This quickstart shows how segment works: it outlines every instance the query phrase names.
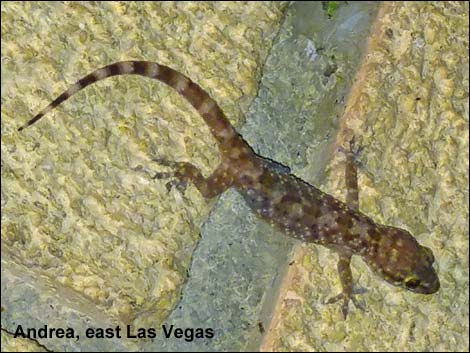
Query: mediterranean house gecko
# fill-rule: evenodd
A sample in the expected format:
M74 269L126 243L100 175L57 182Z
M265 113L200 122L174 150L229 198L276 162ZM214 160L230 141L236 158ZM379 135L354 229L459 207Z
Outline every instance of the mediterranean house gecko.
M53 109L79 91L91 84L112 76L134 74L158 80L172 87L190 103L204 119L218 143L223 160L210 177L205 178L197 167L189 163L156 159L162 166L170 167L172 171L157 173L154 178L160 179L171 178L170 186L184 187L188 182L192 182L205 198L212 198L233 186L239 191L249 206L257 215L289 236L304 241L323 245L337 252L339 256L338 270L343 292L327 301L331 303L342 300L342 313L346 317L350 300L359 307L354 295L350 263L352 255L359 255L375 273L391 284L405 288L416 293L429 294L435 293L440 287L439 279L433 267L434 257L430 249L420 245L408 231L394 227L378 224L358 210L357 173L352 149L346 153L346 183L348 190L345 204L293 175L285 168L256 154L237 132L214 100L198 85L182 74L166 66L146 61L122 61L100 68L76 82L18 130L20 131L36 122Z

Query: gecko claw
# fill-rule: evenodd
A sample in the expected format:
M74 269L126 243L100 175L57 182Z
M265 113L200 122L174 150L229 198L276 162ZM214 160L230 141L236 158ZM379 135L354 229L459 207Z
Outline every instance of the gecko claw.
M349 142L349 150L345 153L350 153L353 157L354 161L358 164L362 164L360 162L360 156L362 153L365 147L364 145L357 146L355 137L353 136Z
M177 166L177 163L173 161L168 160L163 158L153 158L152 161L157 163L158 164L166 167L170 167L173 168Z
M175 179L166 183L166 188L168 192L170 192L172 188L176 188L178 190L182 193L184 193L187 187L188 183L185 181ZM166 179L175 177L173 172L158 172L151 178L154 179Z
M332 304L341 301L343 302L341 308L342 313L344 318L344 320L346 320L349 310L349 302L352 302L356 308L360 309L362 311L366 311L365 306L363 302L357 300L354 294L348 294L344 292L342 292L337 295L328 299L325 304Z
M157 163L160 165L174 169L174 171L166 172L156 172L152 179L165 179L176 178L166 183L166 189L170 192L172 188L176 188L178 190L182 193L184 193L186 189L188 184L187 180L181 178L178 171L181 170L185 163L172 161L162 158L153 158L152 161Z
M174 188L175 188L180 192L184 194L185 191L187 187L188 183L184 181L177 180L173 180L166 183L166 187L169 193L173 187Z
M349 159L358 167L362 169L364 167L363 162L361 158L362 153L365 148L365 146L361 145L362 146L357 146L356 141L354 135L346 145L346 146L339 146L337 149L337 151L343 154ZM348 145L350 147L346 147Z
M174 173L166 172L158 172L151 178L154 179L166 179L170 178L174 176Z

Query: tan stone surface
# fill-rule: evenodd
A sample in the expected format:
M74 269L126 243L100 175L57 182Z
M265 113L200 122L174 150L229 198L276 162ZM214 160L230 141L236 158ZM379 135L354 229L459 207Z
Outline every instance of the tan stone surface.
M14 336L2 330L1 335L2 348L1 351L4 352L46 352L47 350L43 347L42 347L36 342L32 340L28 339L18 338L14 338Z
M2 254L42 275L44 280L54 286L73 288L117 321L156 325L165 317L179 299L194 248L199 238L199 226L209 211L208 205L192 186L183 197L178 191L167 192L164 181L152 181L151 175L158 168L150 159L157 156L182 161L191 161L207 174L217 165L218 152L207 128L197 114L178 94L156 81L134 77L119 77L106 80L82 91L36 125L20 133L15 130L74 82L95 69L116 61L134 59L157 61L184 73L210 92L233 122L238 126L242 121L244 112L255 95L261 68L279 24L283 3L247 3L242 6L234 2L65 2L7 2L2 4Z
M367 313L351 307L348 318L344 322L338 305L324 305L325 301L340 290L336 269L337 256L325 248L313 245L300 245L289 273L273 324L262 348L271 351L468 351L468 102L468 13L468 2L387 2L382 9L372 36L368 53L348 101L343 128L338 137L338 146L353 133L364 148L360 158L363 163L360 173L361 210L379 222L405 228L411 231L420 242L433 250L441 283L441 290L432 296L419 295L391 286L373 274L360 259L353 260L353 275L358 285L369 290L360 298L366 303ZM342 158L339 153L330 166L328 182L323 186L324 190L345 199Z

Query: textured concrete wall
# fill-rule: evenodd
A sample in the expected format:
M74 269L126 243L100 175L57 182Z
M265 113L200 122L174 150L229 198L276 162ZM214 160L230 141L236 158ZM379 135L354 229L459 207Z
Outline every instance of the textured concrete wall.
M277 317L262 349L279 351L468 351L468 156L468 94L469 90L468 31L469 2L386 2L382 7L369 46L367 55L347 103L342 129L336 143L341 146L353 133L363 148L361 156L360 185L361 210L380 222L405 228L412 232L420 242L433 250L441 283L441 290L432 296L418 295L389 285L373 274L360 259L353 260L353 275L358 285L368 290L359 298L366 303L366 313L351 307L348 318L344 322L338 305L324 305L325 301L340 290L336 269L336 255L321 247L301 245L296 251L295 263L290 269L283 293L278 305ZM324 190L344 199L344 172L341 153L330 164L328 181L323 185Z
M40 340L53 349L172 349L199 350L256 348L265 322L264 350L468 350L468 3L391 3L383 6L369 45L369 50L343 115L344 100L358 57L352 56L367 40L353 35L364 18L376 16L371 3L343 2L337 8L321 3L292 5L287 25L276 40L278 53L268 60L261 90L257 92L262 67L282 18L283 4L185 3L2 3L2 326L9 330L19 323L34 325L102 326L128 322L153 327L166 318L179 324L215 326L217 339L191 343L157 340L142 346L121 340L71 342ZM176 191L167 193L164 183L151 181L153 156L167 156L199 165L207 176L218 163L218 152L201 119L178 95L157 82L131 77L109 79L79 94L39 124L19 135L15 129L82 75L104 64L131 58L159 61L187 74L211 93L234 123L240 127L248 110L247 123L241 131L256 150L291 167L296 174L317 186L327 171L328 178L321 188L341 198L345 196L341 155L329 163L333 150L353 133L363 147L360 177L361 209L380 222L407 228L435 253L442 289L429 298L392 287L373 275L359 259L353 260L353 273L359 285L368 289L362 297L368 312L352 308L345 322L337 305L324 305L325 300L339 291L335 254L316 245L298 245L283 288L272 327L268 329L274 282L289 259L289 240L255 219L233 191L223 196L199 236L199 225L206 219L210 207L191 186L184 195ZM29 342L4 339L1 351L23 349ZM342 115L342 131L334 137ZM258 92L258 99L247 109Z
M72 2L66 3L11 2L2 4L2 266L4 273L2 284L2 325L11 328L20 323L38 326L45 323L74 327L122 323L158 327L179 301L191 262L192 254L199 239L200 224L207 216L210 206L192 186L183 195L177 191L167 192L164 181L151 181L152 174L158 167L150 161L155 156L195 163L207 175L218 163L218 153L208 129L190 106L177 93L155 81L134 77L112 78L86 89L35 126L19 134L16 129L71 84L94 69L119 60L136 59L157 61L184 73L210 92L235 125L241 125L245 112L256 93L260 71L278 28L285 3L183 2ZM86 342L81 339L81 349L103 349L120 346L121 342ZM75 342L47 341L52 349L76 349Z

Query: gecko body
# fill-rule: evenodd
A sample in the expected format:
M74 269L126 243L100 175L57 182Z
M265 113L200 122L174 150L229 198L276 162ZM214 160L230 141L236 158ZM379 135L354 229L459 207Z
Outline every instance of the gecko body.
M239 191L251 209L260 217L293 238L326 246L337 252L339 256L338 269L343 291L329 302L343 301L342 312L346 315L349 301L354 299L350 261L352 255L360 255L373 271L389 283L421 294L433 294L440 288L439 279L433 267L434 257L430 249L419 244L410 233L402 229L378 224L358 210L357 178L352 153L348 152L346 179L348 188L347 203L342 202L291 174L287 169L257 155L236 131L217 104L203 89L182 74L168 67L147 61L125 61L112 64L97 70L78 81L18 130L32 125L57 106L74 94L91 84L111 76L133 74L159 80L172 87L197 110L209 127L218 144L222 157L222 162L210 176L205 178L197 167L189 163L157 159L159 163L170 168L171 172L156 173L155 178L173 178L177 184L193 183L205 198L213 198L232 186Z

